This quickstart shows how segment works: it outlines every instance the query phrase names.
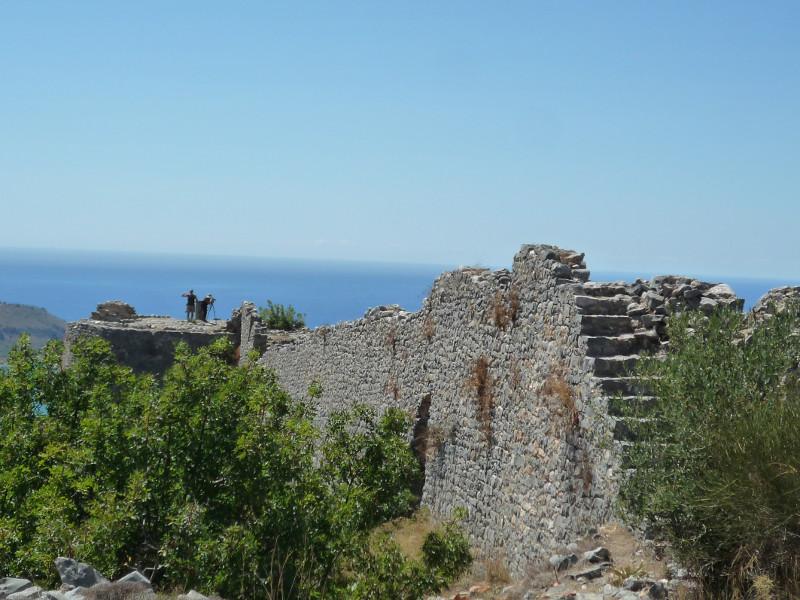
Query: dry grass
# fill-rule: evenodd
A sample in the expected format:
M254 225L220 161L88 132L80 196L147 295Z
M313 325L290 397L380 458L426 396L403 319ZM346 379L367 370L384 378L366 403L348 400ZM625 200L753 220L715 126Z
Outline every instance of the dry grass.
M476 396L476 419L487 443L490 443L492 439L492 419L494 408L493 379L489 371L490 362L487 357L482 356L477 359L473 365L468 384Z
M422 508L409 517L395 519L378 527L377 531L381 533L388 533L398 545L400 549L407 558L418 559L422 557L422 547L426 537L429 533L435 530L437 525L426 508Z
M432 317L429 314L424 320L422 326L422 336L427 342L431 342L435 334L435 323Z
M395 402L399 400L400 394L400 387L396 377L390 376L387 381L384 389L385 393L391 396Z
M561 370L557 370L551 373L545 381L542 390L544 395L555 400L558 405L558 411L562 418L565 426L568 430L573 431L578 428L580 421L580 413L577 407L575 400L573 387L566 381Z
M512 287L509 291L508 302L508 314L510 319L512 323L516 323L517 319L518 319L521 305L520 297L518 292L516 288Z
M507 568L505 562L502 558L493 558L485 560L486 579L491 585L507 584L511 581L511 577Z
M440 451L444 444L447 438L447 434L443 427L436 425L428 426L426 433L426 448L428 452Z
M388 348L390 348L393 356L395 355L396 351L397 335L397 331L396 327L391 327L387 333L385 341Z
M125 582L110 583L98 584L86 590L84 597L87 600L134 600L143 599L150 596L150 588L143 583Z
M499 290L495 295L492 302L491 309L494 323L499 330L506 330L511 321L508 308L501 292Z

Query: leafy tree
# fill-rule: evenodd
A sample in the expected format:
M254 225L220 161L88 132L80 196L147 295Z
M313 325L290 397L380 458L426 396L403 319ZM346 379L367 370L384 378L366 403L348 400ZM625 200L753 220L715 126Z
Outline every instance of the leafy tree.
M635 470L622 491L623 506L635 517L644 520L670 540L678 555L702 575L709 598L748 593L756 581L768 581L788 597L800 596L800 429L800 387L797 380L800 361L800 314L796 305L756 326L749 317L733 311L719 311L707 318L696 312L673 317L669 326L670 351L665 360L647 359L638 374L647 379L657 398L653 408L636 411L631 423L638 442L632 447L629 458Z
M371 530L380 522L408 512L416 502L409 490L420 473L404 436L408 426L404 414L391 409L378 419L372 410L359 406L333 417L327 431L319 432L312 426L310 406L291 398L279 387L274 374L258 365L233 366L231 345L223 340L192 353L185 344L177 346L174 364L161 382L117 364L106 341L82 339L73 348L74 361L68 370L60 367L61 346L56 342L37 353L24 338L10 354L8 371L0 373L0 571L30 577L55 586L52 562L57 555L70 555L91 563L111 577L136 566L163 588L197 588L229 598L362 598L355 592L373 564L383 565L381 586L406 586L413 598L437 589L448 581L423 563L415 563L371 541ZM422 574L412 588L408 587L408 573ZM456 529L443 531L452 538L463 537Z
M267 300L267 306L259 308L259 313L263 321L269 328L283 330L292 331L300 329L305 327L305 315L296 311L292 305L274 304L271 300Z

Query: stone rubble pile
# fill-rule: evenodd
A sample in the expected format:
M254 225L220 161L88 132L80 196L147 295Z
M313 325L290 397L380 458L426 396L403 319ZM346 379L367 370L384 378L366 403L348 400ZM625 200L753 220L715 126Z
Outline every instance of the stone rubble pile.
M772 289L759 300L752 309L752 314L757 321L775 313L783 311L791 303L796 303L800 304L800 286L791 287L788 286Z
M90 318L97 321L120 321L137 318L137 314L133 306L120 300L112 300L97 305L96 311L92 312Z
M491 598L506 600L518 599L525 600L660 600L671 598L679 598L692 587L686 571L671 563L668 568L669 578L654 578L648 576L638 569L636 574L624 577L624 569L614 570L614 562L608 548L600 546L583 553L579 558L578 553L557 554L550 557L549 562L555 582L547 589L532 589L524 582L509 584L499 589L488 584L477 584L449 596L431 596L426 600L461 600ZM577 544L569 544L573 549L577 550Z
M0 577L0 600L101 600L115 598L125 598L131 600L156 600L156 595L148 578L136 570L113 582L108 579L90 565L65 557L58 557L54 563L62 584L57 590L45 590L27 579L8 577ZM187 594L180 595L177 600L207 600L209 598L191 589Z

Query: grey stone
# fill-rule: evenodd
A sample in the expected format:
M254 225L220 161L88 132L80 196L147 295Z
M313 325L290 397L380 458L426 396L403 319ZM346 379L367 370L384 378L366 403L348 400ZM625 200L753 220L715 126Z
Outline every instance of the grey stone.
M51 590L42 592L42 596L41 596L43 600L67 600L66 594L59 590Z
M591 568L583 570L569 576L573 579L579 579L592 580L603 576L603 571L610 567L612 563L607 562L603 563L599 563L595 566Z
M647 291L644 295L642 299L645 306L649 309L653 309L664 304L666 299L662 296L652 291Z
M188 593L177 596L177 600L208 600L208 597L200 593L195 590L190 590Z
M656 600L663 600L667 598L668 594L666 586L661 582L656 582L649 588L648 593L648 598Z
M577 563L578 558L574 553L569 555L554 555L549 558L549 563L554 570L559 571L568 569L571 566Z
M610 556L610 552L607 548L603 547L599 547L588 551L583 554L584 561L591 563L610 562L611 558Z
M151 587L151 583L147 577L146 577L138 571L134 570L123 577L117 580L116 583L140 583Z
M9 577L0 578L0 599L7 597L7 596L24 590L33 586L32 582L26 579Z
M728 284L719 284L712 287L706 291L706 294L713 297L737 297L734 291Z
M83 598L88 590L88 588L82 586L78 586L68 591L64 595L67 600L77 600Z
M634 577L629 577L624 580L622 588L629 591L637 592L645 589L652 585L655 582L651 579Z
M8 595L6 600L33 600L37 599L41 597L43 591L41 587L36 586L32 586Z
M71 585L88 588L101 583L109 583L109 580L90 565L65 557L58 557L54 562L62 582Z

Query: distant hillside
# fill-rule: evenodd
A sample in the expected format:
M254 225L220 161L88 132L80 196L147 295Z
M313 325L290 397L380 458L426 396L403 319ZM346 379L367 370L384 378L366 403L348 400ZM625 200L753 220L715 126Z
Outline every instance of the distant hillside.
M42 308L25 305L0 303L0 363L5 362L8 352L22 333L28 333L34 346L38 348L42 346L50 339L63 339L66 322L48 312Z

